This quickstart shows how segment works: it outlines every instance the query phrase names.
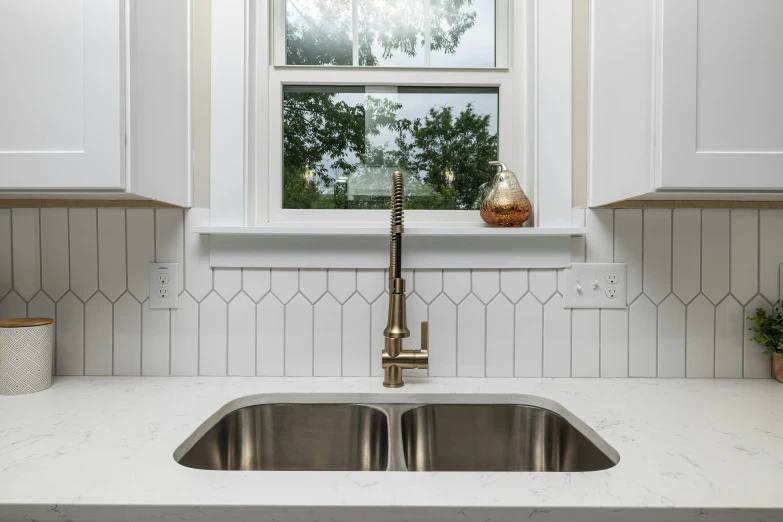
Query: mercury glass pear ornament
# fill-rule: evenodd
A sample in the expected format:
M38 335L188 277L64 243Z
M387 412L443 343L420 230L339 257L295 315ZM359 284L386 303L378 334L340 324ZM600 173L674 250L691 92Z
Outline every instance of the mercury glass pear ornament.
M532 212L532 207L515 174L507 168L505 164L499 161L491 161L490 165L500 167L500 171L495 175L492 188L480 206L480 214L483 220L492 227L521 227L529 218Z

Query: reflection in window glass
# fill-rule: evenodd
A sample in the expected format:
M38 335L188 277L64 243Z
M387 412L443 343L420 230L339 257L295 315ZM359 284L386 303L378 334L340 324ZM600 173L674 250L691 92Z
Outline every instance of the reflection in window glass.
M431 57L430 66L435 67L466 67L478 68L495 66L495 0L431 0Z
M353 55L352 0L286 0L286 65L352 65Z
M283 117L284 128L283 151L283 209L389 209L391 173L402 170L406 179L406 208L438 210L476 210L495 172L487 163L497 158L498 94L497 88L391 87L335 87L285 86L284 91Z
M420 0L358 0L359 4L359 66L397 66L420 67L425 65L423 49L425 36L424 31L425 20L424 13L424 2Z
M358 55L358 65L367 66L448 67L495 67L495 0L286 0L286 63L290 65L353 65L354 45ZM357 6L358 41L353 42L353 24L352 11L354 1ZM426 41L430 42L429 53L425 52Z

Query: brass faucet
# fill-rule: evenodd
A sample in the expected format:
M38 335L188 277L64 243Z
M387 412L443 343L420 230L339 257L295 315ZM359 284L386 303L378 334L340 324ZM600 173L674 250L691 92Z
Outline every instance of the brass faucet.
M428 368L428 322L421 322L421 350L402 350L403 339L411 336L407 326L406 311L405 281L401 276L401 237L404 231L403 220L404 184L403 175L399 170L393 173L391 203L391 233L389 279L389 289L390 293L388 323L384 331L385 342L382 357L382 366L384 370L384 379L383 383L384 387L397 388L403 386L402 369Z

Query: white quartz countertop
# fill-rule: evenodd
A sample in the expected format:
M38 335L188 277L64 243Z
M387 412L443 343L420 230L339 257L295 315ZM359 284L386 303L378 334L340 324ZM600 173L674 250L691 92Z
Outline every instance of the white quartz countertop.
M493 520L604 521L705 520L726 522L783 520L783 386L771 380L451 379L408 379L404 389L383 389L380 378L124 378L59 377L50 390L32 395L0 398L0 521L95 520L266 520L270 521L363 520ZM457 393L493 402L499 395L529 403L541 398L557 402L597 432L622 457L618 465L605 471L585 473L253 472L220 472L189 469L176 464L172 454L198 427L228 403L245 396L243 403L284 401L315 402L446 402Z

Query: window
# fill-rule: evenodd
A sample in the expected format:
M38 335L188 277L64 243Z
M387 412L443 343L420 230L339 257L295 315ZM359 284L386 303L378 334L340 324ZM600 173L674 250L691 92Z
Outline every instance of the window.
M427 210L477 210L487 192L495 170L488 163L497 158L498 88L308 86L284 86L283 91L283 209L389 209L389 181L394 170L404 171L407 209Z
M496 65L495 46L495 0L285 0L285 65L395 66L416 67L492 67Z
M258 46L256 112L256 159L256 223L387 221L391 173L401 169L406 179L407 222L480 222L476 209L488 190L495 171L487 163L500 158L524 176L524 166L515 166L514 155L523 160L522 144L527 123L514 127L513 120L524 115L525 100L522 80L515 95L508 37L513 8L508 0L275 0L270 15L271 49Z

